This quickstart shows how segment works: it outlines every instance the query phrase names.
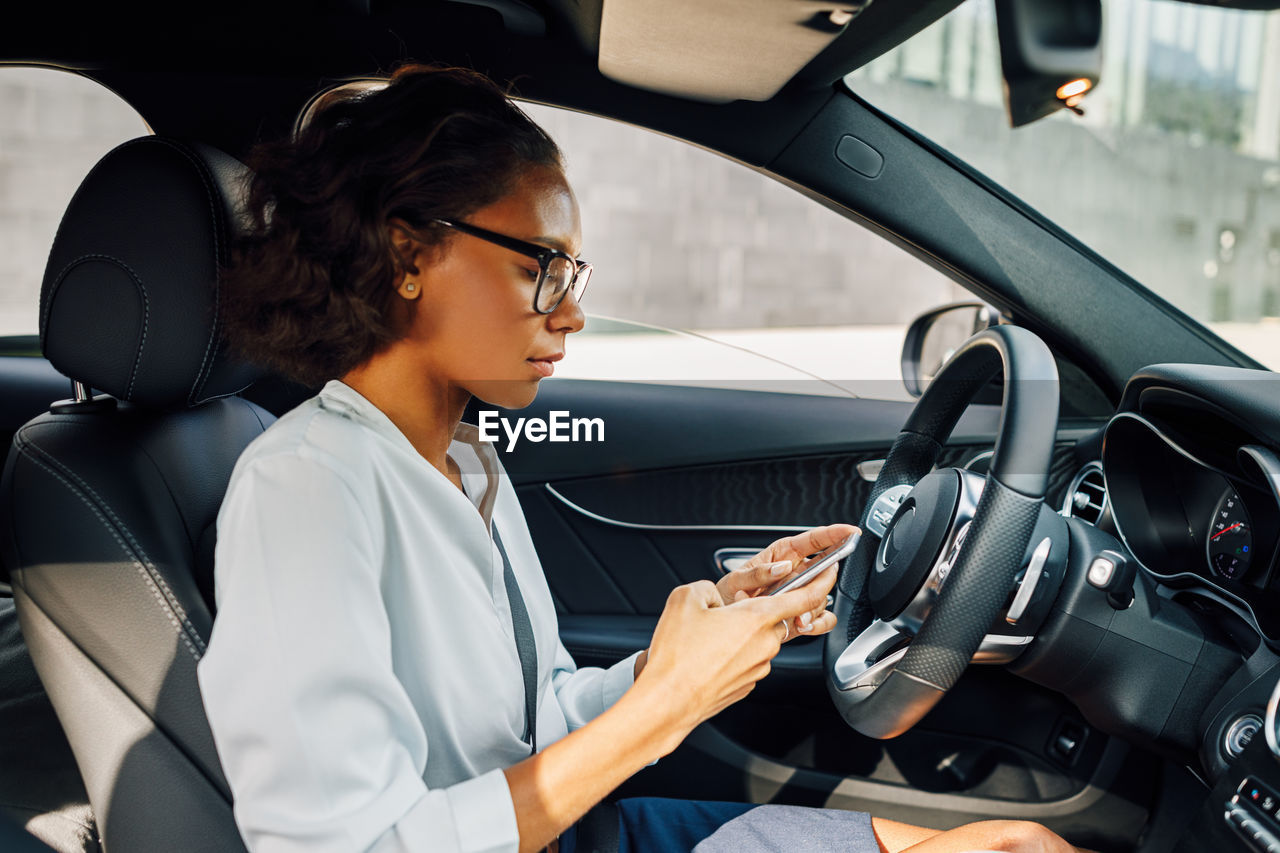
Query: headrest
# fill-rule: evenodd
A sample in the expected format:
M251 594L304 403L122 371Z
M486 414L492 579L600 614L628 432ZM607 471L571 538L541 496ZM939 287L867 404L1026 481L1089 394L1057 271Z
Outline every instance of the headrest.
M229 239L235 232L248 169L239 161L211 147L152 136L128 141L109 152L85 178L65 212L51 251L41 291L40 333L44 355L64 375L118 398L153 407L188 407L242 390L261 372L225 355L219 320L220 267L227 259Z

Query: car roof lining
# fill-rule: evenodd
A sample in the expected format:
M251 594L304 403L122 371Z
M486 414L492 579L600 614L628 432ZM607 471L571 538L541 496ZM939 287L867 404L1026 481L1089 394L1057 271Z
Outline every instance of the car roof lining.
M791 0L785 4L772 0L704 0L694 4L684 0L608 0L604 3L598 51L598 69L607 77L645 89L721 104L735 99L768 100L844 30L858 29L858 20L851 13L832 8L829 0Z
M0 30L0 62L60 63L77 69L138 67L143 56L148 67L210 68L209 60L234 58L244 68L328 71L344 56L360 59L363 67L348 69L353 73L370 73L369 59L387 57L383 40L416 39L412 26L434 30L474 49L507 33L539 33L527 22L540 16L546 24L541 36L542 54L560 58L567 49L595 58L599 52L602 15L612 0L275 0L270 4L232 3L184 7L175 15L174 7L151 0L132 0L108 5L88 0L56 0L27 6ZM847 27L795 77L809 85L825 85L886 52L959 5L962 0L853 0L845 4L827 4L831 10L863 8ZM739 16L731 25L750 30L754 24L743 15L756 6L752 1L704 0L698 4L653 0L674 15L716 1ZM1226 8L1263 10L1280 8L1280 0L1177 0ZM616 0L623 5L644 0Z

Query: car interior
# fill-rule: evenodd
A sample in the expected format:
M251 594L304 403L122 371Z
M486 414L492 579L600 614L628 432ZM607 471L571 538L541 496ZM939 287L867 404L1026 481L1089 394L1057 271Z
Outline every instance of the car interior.
M731 159L819 203L961 284L983 308L928 371L928 333L946 312L922 315L907 333L901 361L912 401L593 379L547 379L526 418L566 410L602 418L611 432L601 444L524 443L503 453L557 605L562 640L580 666L608 665L647 645L671 587L720 574L782 535L832 521L858 522L866 533L841 571L832 633L787 643L758 687L612 793L844 808L939 829L996 817L1040 821L1075 844L1099 851L1280 851L1280 377L1108 262L1005 188L859 96L844 77L947 15L961 0L701 4L648 0L311 0L185 8L57 1L26 9L0 32L0 65L53 67L92 79L136 107L152 132L110 150L88 174L61 218L40 286L39 338L5 339L0 364L0 432L12 440L0 484L0 764L0 840L8 850L243 850L194 674L214 624L213 559L217 510L238 454L276 418L315 392L237 361L220 340L218 284L240 221L246 155L256 141L288 134L319 92L383 74L405 59L465 65L514 84L519 98L641 126ZM1215 6L1280 9L1274 0L1224 0Z

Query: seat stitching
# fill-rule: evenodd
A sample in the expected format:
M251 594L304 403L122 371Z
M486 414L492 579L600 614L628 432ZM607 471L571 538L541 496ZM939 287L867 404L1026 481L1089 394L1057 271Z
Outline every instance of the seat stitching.
M170 605L181 619L184 625L203 653L205 645L199 633L190 622L182 606L162 575L157 572L153 563L132 534L127 525L116 516L106 501L79 476L37 445L28 437L24 443L42 454L50 464L57 465L66 475L71 477L95 498L110 518L124 534L132 546L141 557L148 571L163 591Z
M80 187L85 186L102 168L109 155L127 148L133 147L150 139L150 135L129 140L120 144L96 163L81 182ZM39 329L42 338L44 334L49 305L52 301L56 284L65 273L67 268L63 269L55 283L49 287L48 300L45 299L45 289L42 285L41 294L42 302ZM59 224L54 237L53 248L57 248L62 240L63 228L67 223L65 215Z
M63 483L89 507L116 540L143 578L197 662L205 650L205 643L189 620L184 610L163 578L156 572L153 564L124 524L119 520L96 492L72 472L68 470L30 440L25 438L21 445L15 443L15 449ZM98 501L101 506L97 506L50 465L56 465L73 478ZM121 530L136 551L131 549L120 535ZM103 510L116 523L114 527L103 515ZM48 465L34 454L39 453L48 459Z
M220 310L220 289L221 237L222 223L215 206L216 190L215 185L206 171L207 165L185 146L179 144L175 141L160 137L154 137L155 141L173 149L186 158L195 168L206 190L206 196L214 228L214 258L215 262L213 320L204 355L198 372L189 391L187 400L188 404L192 404L198 388L207 377L206 368L211 367L209 359L218 330Z
M176 617L171 607L166 607L166 602L150 575L144 567L94 504L80 492L58 472L24 449L20 449L21 453L38 466L60 481L88 507L115 539L144 580L172 625L184 642L193 658L198 662L201 658L199 654Z
M144 311L142 331L125 398L131 398L132 392L146 343L149 327L149 300L146 288L140 277L128 263L111 255L103 253L92 253L78 257L64 266L55 279L50 291L50 295L44 306L44 314L40 326L47 331L48 315L57 292L66 277L75 266L90 260L108 260L123 268L130 276L141 295Z

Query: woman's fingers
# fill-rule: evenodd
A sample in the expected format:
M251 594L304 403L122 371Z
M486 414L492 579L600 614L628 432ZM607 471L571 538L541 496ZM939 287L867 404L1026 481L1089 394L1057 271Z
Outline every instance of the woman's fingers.
M837 624L837 619L833 613L824 610L815 614L811 612L804 613L789 622L780 622L774 626L776 635L780 643L784 643L801 636L818 636L833 630Z
M800 618L804 613L810 615L815 611L824 609L827 593L834 584L837 575L836 566L832 565L825 569L810 582L799 588L773 596L758 598L737 602L735 606L755 606L768 616L789 626L791 620ZM790 635L790 628L787 627L785 634Z
M810 554L822 551L843 541L858 530L854 525L839 523L810 529L798 534L777 540L755 555L738 569L728 573L717 582L726 604L740 600L739 589L753 597L788 580Z
M809 555L829 548L843 541L859 529L852 524L838 523L810 529L775 542L770 547L773 551L772 559L792 559L798 563Z
M790 561L756 562L758 555L747 564L725 574L716 584L725 603L731 603L744 597L758 594L766 588L775 585L791 573L792 565Z
M790 628L788 639L793 639L797 636L817 636L825 633L833 629L837 622L835 615L827 610L831 598L828 596L823 603L813 610L801 614L793 619Z
M723 606L725 603L717 585L708 580L700 580L690 583L675 587L669 597L668 601L677 598L687 605L704 609Z
M793 626L797 633L810 633L814 621L820 614L808 611L793 619Z
M791 536L778 539L750 559L742 568L754 568L776 561L789 560L795 565L804 560L808 555L825 549L842 541L859 529L855 525L844 523L839 523L812 528Z
M792 572L793 566L792 561L783 559L769 562L764 562L751 568L748 572L744 572L741 589L749 593L758 592L781 581Z
M795 632L807 636L815 636L827 633L836 626L837 620L834 614L825 610L812 616L807 628L802 623L803 616L796 619Z

